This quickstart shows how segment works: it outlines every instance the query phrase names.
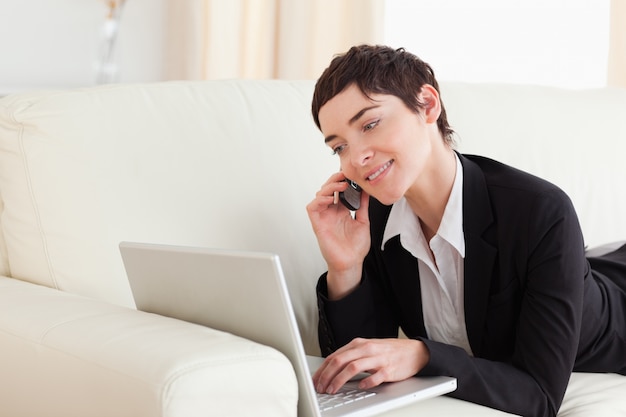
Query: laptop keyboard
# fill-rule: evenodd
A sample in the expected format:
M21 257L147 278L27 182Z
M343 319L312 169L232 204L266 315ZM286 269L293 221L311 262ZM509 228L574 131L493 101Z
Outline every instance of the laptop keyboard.
M317 393L317 397L320 411L324 411L367 398L376 395L375 392L360 390L352 388L342 387L336 394L325 394Z

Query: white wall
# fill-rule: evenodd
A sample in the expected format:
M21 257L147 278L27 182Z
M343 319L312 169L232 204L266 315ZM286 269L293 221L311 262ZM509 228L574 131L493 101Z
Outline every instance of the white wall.
M389 0L386 3L385 42L396 47L404 47L431 64L439 80L478 82L499 82L548 85L570 88L601 87L606 85L609 35L609 0L527 0L521 1L479 0Z
M102 26L107 13L104 0L0 0L0 95L9 93L41 88L62 88L95 85L95 69ZM123 11L116 53L116 61L119 65L119 82L147 82L165 80L165 42L168 34L165 24L167 0L127 0Z
M386 27L385 42L393 46L404 46L432 64L440 80L485 81L543 84L570 87L596 87L606 84L606 60L608 45L608 0L527 0L523 2L503 2L499 0L391 0L386 3ZM39 88L62 88L95 85L95 69L102 26L107 11L104 0L0 0L0 95ZM146 82L166 80L169 74L183 74L175 68L185 44L191 42L185 33L168 28L166 16L182 12L181 4L196 0L127 0L123 11L116 58L120 70L119 82Z

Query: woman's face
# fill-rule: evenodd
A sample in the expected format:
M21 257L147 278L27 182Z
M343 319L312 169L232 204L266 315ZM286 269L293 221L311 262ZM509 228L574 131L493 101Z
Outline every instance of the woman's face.
M439 105L437 92L426 84L420 93L420 101L427 105L418 113L410 109L397 96L382 94L371 94L371 99L364 95L354 83L322 106L319 112L320 125L327 145L339 156L341 169L345 176L358 184L369 194L384 204L393 204L414 187L419 187L420 181L427 181L432 169L431 153L434 146L442 146L443 142L436 125Z

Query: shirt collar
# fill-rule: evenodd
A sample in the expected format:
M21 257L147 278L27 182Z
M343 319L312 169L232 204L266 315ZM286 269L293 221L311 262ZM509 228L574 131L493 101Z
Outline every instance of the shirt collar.
M465 243L463 229L463 171L461 161L455 152L456 166L456 173L453 185L437 234L455 248L463 258L465 255ZM383 250L387 241L393 237L399 235L402 244L407 250L415 244L423 235L420 223L403 196L399 201L393 204L391 211L384 230L381 248Z

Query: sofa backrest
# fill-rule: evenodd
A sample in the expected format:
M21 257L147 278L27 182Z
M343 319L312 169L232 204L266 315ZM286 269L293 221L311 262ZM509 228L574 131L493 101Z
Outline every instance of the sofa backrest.
M328 176L338 169L338 161L327 148L309 113L313 81L232 81L176 82L139 85L115 85L59 92L37 92L0 99L0 274L125 305L133 304L117 245L123 240L268 251L279 253L308 352L317 353L314 286L324 266L304 208ZM626 191L626 168L621 159L626 152L626 90L566 91L540 87L457 84L442 85L442 95L452 127L458 132L460 151L488 155L554 181L569 193L577 206L588 244L593 245L626 238Z
M623 157L626 153L626 89L612 88L581 90L569 90L535 86L484 84L444 84L442 93L449 112L449 119L459 135L459 151L488 156L532 173L555 183L569 195L577 210L587 246L592 247L616 241L626 240L626 165Z
M269 251L279 253L294 297L307 303L295 302L300 323L315 322L314 282L324 267L304 209L321 183L337 168L337 162L325 147L308 111L313 82L247 81L221 81L217 82L178 82L144 85L113 85L83 90L36 93L2 99L0 110L0 188L4 204L2 227L12 277L121 304L133 305L118 249L121 240Z

